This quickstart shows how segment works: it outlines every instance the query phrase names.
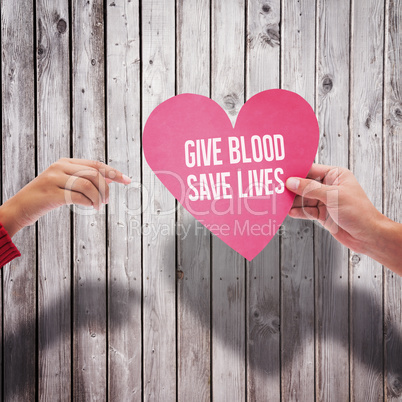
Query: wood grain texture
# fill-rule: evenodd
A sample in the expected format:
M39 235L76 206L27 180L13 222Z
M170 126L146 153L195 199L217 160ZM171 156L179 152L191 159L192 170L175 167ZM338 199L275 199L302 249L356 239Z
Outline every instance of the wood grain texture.
M233 124L244 101L260 91L280 86L298 93L316 108L321 134L317 162L342 166L349 166L377 208L401 223L402 92L401 5L397 0L284 1L280 0L113 0L55 0L1 1L2 90L2 200L7 200L34 177L49 165L72 150L75 157L105 160L134 179L130 186L112 184L107 214L75 207L71 229L69 207L57 209L39 220L37 234L34 226L24 228L13 239L23 256L2 269L2 348L0 352L2 400L146 400L287 401L402 400L402 279L365 256L350 252L315 224L286 219L280 232L253 262L246 264L243 258L209 233L180 207L151 171L142 154L141 131L152 109L176 93L192 92L212 97L224 108Z
M278 233L264 250L251 262L247 264L247 399L254 401L280 401L281 390L280 375L281 371L280 360L280 237ZM248 1L247 18L247 46L246 99L261 91L273 88L279 88L280 80L280 26L281 6L279 0L263 1Z
M3 201L7 200L35 177L35 94L34 83L35 71L33 35L34 31L33 10L33 0L20 3L6 0L1 2L2 76L2 159L3 181ZM16 234L13 239L22 256L3 267L3 324L4 328L3 341L3 400L23 401L34 400L36 382L35 378L36 372L35 362L36 342L36 229L33 225Z
M131 186L110 185L110 202L108 208L108 292L109 390L109 400L140 400L142 387L141 360L142 331L141 326L141 215L141 174L140 73L139 1L121 0L106 4L106 15L107 105L107 121L108 163L132 178Z
M193 399L195 395L199 401L210 400L210 389L211 364L210 353L210 300L211 296L210 267L210 233L179 204L177 228L177 244L178 248L177 259L177 319L178 397L179 401L188 401ZM194 93L209 97L210 85L210 7L209 0L199 0L191 2L180 0L177 4L177 93Z
M176 330L175 326L176 312L175 275L176 271L175 244L175 199L156 177L143 157L143 225L146 229L143 235L143 350L144 400L160 400L171 401L176 399ZM152 0L142 3L142 101L142 116L144 125L152 110L161 103L175 94L175 1Z
M402 72L400 67L402 63L402 4L398 1L391 0L387 2L386 27L385 65L384 78L385 87L384 128L384 211L385 215L402 224L402 214L400 208L400 201L402 197L402 173L401 169L402 161ZM386 283L386 291L384 300L385 326L385 396L388 401L402 400L402 360L395 356L402 356L402 278L386 269L385 279Z
M246 396L246 388L245 329L245 260L237 253L219 239L213 236L212 241L212 367L212 395L215 400L244 401ZM211 91L212 97L227 113L233 125L241 107L244 103L245 1L227 2L213 0L211 4L212 8L212 16L211 20L212 28L212 62Z
M279 296L280 286L280 278L279 267L280 263L279 246L280 237L277 235L270 243L249 265L247 273L247 371L248 399L254 401L280 401L281 389L280 375L281 371L280 358L280 300Z
M39 386L38 393L41 400L53 401L71 398L71 294L70 290L71 280L70 257L70 211L67 206L53 211L39 220L38 225L38 291L39 329ZM70 153L70 102L69 17L68 0L40 0L36 2L37 61L38 153L38 171L41 172L62 157L68 157Z
M348 302L348 249L336 241L325 229L315 225L315 261L316 295L315 303L316 313L316 395L319 400L334 401L347 400L349 396L349 354L348 345L349 341ZM318 3L316 96L317 114L321 133L320 144L317 157L319 163L328 165L348 167L349 135L348 121L349 115L349 52L350 0L335 2L320 0Z
M246 36L247 40L246 75L246 86L247 90L246 97L248 99L257 93L268 89L279 88L280 82L280 56L281 34L280 30L281 16L281 5L280 0L258 0L247 2L247 29Z
M107 380L106 321L106 235L106 226L104 208L100 212L76 207L74 217L74 318L73 351L74 355L73 380L73 397L79 400L105 400ZM73 107L73 151L74 157L105 161L104 47L104 20L102 0L90 0L83 2L75 0L72 4L73 53L72 58L73 80L72 85Z
M293 220L288 217L283 224L284 228L282 237L281 252L282 281L281 286L281 316L282 324L281 328L282 366L282 398L287 401L301 400L306 401L314 399L314 270L313 237L313 225L309 222ZM302 96L314 107L315 63L315 49L312 45L315 41L315 2L291 2L283 1L282 6L282 44L281 48L282 62L282 88L293 91Z
M359 0L353 2L352 13L352 38L350 122L351 136L351 153L350 157L351 169L373 203L381 212L382 206L382 154L383 60L384 24L384 2ZM383 396L383 315L382 266L365 256L351 253L351 305L350 309L351 325L351 398L358 400L382 400ZM368 171L368 160L370 166Z

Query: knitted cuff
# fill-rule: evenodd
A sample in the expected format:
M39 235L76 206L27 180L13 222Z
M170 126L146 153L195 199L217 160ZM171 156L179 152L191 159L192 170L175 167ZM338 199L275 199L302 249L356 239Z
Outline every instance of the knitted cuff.
M0 224L0 267L2 267L15 258L21 256L20 252L19 251L13 243L8 233L4 227Z

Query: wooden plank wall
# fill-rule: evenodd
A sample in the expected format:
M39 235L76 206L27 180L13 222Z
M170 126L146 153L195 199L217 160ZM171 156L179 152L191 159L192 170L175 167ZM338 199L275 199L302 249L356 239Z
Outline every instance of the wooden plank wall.
M246 288L247 296L246 304L247 334L247 391L249 400L280 400L281 394L281 340L280 323L281 301L280 238L277 234L265 249L251 262L246 266L247 278ZM248 26L246 56L246 97L249 98L264 88L280 88L280 36L281 6L280 1L276 0L265 4L258 2L248 2Z
M71 244L71 222L68 208L60 208L43 217L38 223L38 260L37 265L38 279L37 284L38 294L37 298L38 312L38 375L40 379L37 392L40 399L46 398L56 400L71 396L71 382L67 382L65 378L71 378L71 342L72 338L71 325ZM38 173L45 169L62 155L69 155L71 146L70 129L71 120L69 111L70 107L70 62L68 25L70 21L67 0L37 2L36 19L37 55L37 131L42 133L37 139L37 157ZM54 252L54 246L58 244L58 253Z
M2 58L2 195L4 200L8 199L24 185L34 178L36 173L35 99L36 77L34 42L34 2L30 0L23 4L5 0L1 4L1 25ZM31 400L35 396L37 363L36 359L37 345L37 233L35 225L15 235L15 241L19 246L22 257L2 271L2 325L3 330L2 351L2 391L5 397L17 395L23 400ZM15 371L7 369L13 366Z
M8 401L60 400L163 401L213 400L218 401L380 401L402 401L402 279L365 256L348 251L317 225L288 219L266 249L250 263L202 228L157 180L142 155L141 132L152 109L175 94L191 92L211 97L223 107L233 124L244 101L260 91L276 87L292 90L303 96L315 110L320 124L320 143L316 161L351 168L377 208L393 219L401 222L402 176L402 6L400 0L193 0L27 0L23 2L1 0L2 93L1 196L4 201L61 156L103 160L132 177L131 186L111 185L110 204L99 212L67 207L56 210L16 235L14 239L23 256L1 270L1 400Z
M348 250L333 239L328 232L315 226L315 256L316 338L316 397L321 400L347 400L349 396L349 344ZM321 141L317 157L318 163L348 167L349 153L349 136L348 126L349 112L350 14L349 0L338 2L323 1L318 4L316 72L316 110L321 132Z
M177 214L178 223L177 238L177 377L177 398L184 401L192 400L195 394L201 400L209 400L211 396L210 376L211 358L211 288L210 284L211 276L210 264L211 260L211 241L209 231L205 230L196 231L201 225L196 226L196 221L184 208L179 207ZM177 68L176 72L177 88L177 93L195 93L210 97L210 0L198 0L193 2L182 1L177 9Z

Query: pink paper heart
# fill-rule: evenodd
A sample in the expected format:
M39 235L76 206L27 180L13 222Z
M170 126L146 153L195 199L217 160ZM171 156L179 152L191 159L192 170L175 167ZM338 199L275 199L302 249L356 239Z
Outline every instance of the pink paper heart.
M277 89L260 92L247 101L240 111L234 129L224 110L214 101L206 97L193 94L182 94L165 101L152 112L145 126L143 136L143 149L147 162L160 180L180 203L200 222L214 234L247 259L252 260L272 239L291 208L295 196L283 186L289 176L305 177L312 164L318 147L319 131L317 120L311 107L303 98L292 92Z

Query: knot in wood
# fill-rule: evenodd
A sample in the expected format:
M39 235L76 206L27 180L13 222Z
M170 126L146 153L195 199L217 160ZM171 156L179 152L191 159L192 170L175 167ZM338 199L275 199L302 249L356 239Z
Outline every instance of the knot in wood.
M64 19L60 19L57 23L57 29L60 34L64 34L66 32L67 28L67 24L65 20Z
M180 270L178 270L177 273L177 279L182 280L184 277L184 272Z
M15 74L15 70L12 68L11 68L9 73L8 74L9 77L12 82L14 79Z
M328 76L325 76L322 82L322 86L325 93L329 93L332 89L333 87L333 83L332 79Z
M365 122L365 127L366 125L367 129L370 129L372 120L372 118L371 114L369 114Z
M269 13L271 10L271 8L269 4L267 3L265 4L263 4L262 9L263 12L265 13Z
M355 265L359 264L359 263L361 259L359 256L360 255L354 254L351 259L352 264Z
M280 321L278 317L276 317L272 320L271 327L271 333L274 334L279 333L280 331Z
M38 55L40 56L44 54L44 49L42 45L41 44L38 48Z
M394 373L388 373L387 380L387 388L389 396L389 397L394 398L398 398L402 396L402 377L401 377Z
M397 104L395 105L394 105L391 112L395 120L399 122L402 122L402 104Z
M280 36L279 27L273 28L275 27L270 27L266 29L267 39L267 43L272 47L281 45L280 44Z
M231 93L233 94L226 95L223 100L224 105L227 110L230 111L234 110L239 99L237 95L235 93Z

